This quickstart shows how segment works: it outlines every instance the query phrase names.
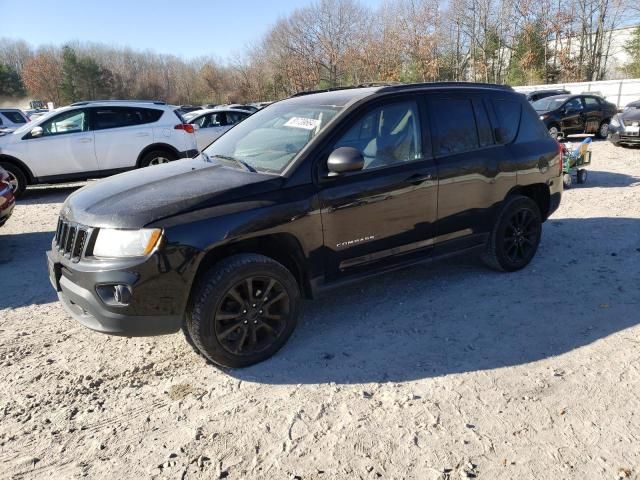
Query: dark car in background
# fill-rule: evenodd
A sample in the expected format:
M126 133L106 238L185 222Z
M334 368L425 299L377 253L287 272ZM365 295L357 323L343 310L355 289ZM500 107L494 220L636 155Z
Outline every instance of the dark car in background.
M567 94L572 93L564 89L550 89L546 90L538 90L530 92L525 93L527 101L532 102L548 97L553 96Z
M0 167L0 227L4 225L11 215L15 205L15 200L9 174L5 170Z
M622 112L613 117L610 123L608 135L608 138L615 146L640 145L640 101L635 101L627 105Z
M594 134L599 138L607 138L610 121L617 112L617 106L596 95L582 94L572 95L554 95L536 101L531 104L547 128L551 136L556 139L574 134Z
M560 147L550 136L525 98L505 86L447 82L343 89L298 94L251 115L214 141L199 157L113 177L95 183L71 194L63 205L48 261L51 282L67 312L84 326L105 333L129 336L160 335L182 331L199 353L219 365L241 368L266 359L283 346L297 325L301 297L314 298L322 292L384 272L461 253L478 252L490 268L510 272L525 268L535 255L541 239L543 223L559 206L563 189Z

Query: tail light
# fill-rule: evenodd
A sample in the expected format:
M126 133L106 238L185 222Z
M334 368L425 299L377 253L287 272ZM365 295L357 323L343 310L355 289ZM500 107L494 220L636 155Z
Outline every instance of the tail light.
M182 123L184 124L179 124L174 127L174 129L178 130L182 130L188 133L194 133L195 131L195 129L193 125L191 124L186 124Z

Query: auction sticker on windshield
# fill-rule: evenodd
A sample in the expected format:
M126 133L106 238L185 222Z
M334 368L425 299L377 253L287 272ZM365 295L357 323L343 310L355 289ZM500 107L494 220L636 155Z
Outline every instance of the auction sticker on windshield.
M283 125L285 126L304 129L308 130L312 130L316 128L320 124L320 120L310 118L300 117L292 117Z

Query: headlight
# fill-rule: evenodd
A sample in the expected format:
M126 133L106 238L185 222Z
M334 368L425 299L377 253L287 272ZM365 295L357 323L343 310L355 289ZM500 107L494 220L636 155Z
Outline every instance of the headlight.
M542 115L540 116L539 117L540 120L545 120L546 116Z
M610 121L611 126L618 127L622 126L621 125L620 121L617 116L616 116L612 118L611 123Z
M109 229L100 229L93 250L93 255L97 257L140 257L145 256L152 252L158 243L161 236L161 229L155 229L125 230Z

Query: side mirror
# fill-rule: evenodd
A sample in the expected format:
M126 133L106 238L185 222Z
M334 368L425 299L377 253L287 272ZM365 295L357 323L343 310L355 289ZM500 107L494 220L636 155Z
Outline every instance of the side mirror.
M35 126L30 132L31 137L33 138L37 138L42 136L44 132L43 133L43 128L39 126Z
M502 145L503 144L508 143L506 142L507 138L507 134L504 128L500 127L498 127L494 129L494 135L497 143Z
M330 154L328 158L327 165L329 172L329 176L336 176L344 173L362 170L364 167L364 157L360 151L351 147L339 147Z

